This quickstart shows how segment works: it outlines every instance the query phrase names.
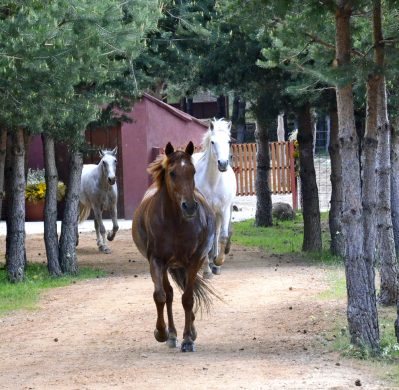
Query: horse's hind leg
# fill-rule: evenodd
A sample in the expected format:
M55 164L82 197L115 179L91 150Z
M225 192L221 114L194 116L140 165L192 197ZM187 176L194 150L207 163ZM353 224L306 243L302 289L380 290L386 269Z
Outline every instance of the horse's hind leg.
M171 348L176 348L178 344L177 339L177 333L174 322L172 309L173 297L173 289L169 281L167 272L165 269L163 276L163 284L166 295L166 302L168 321L168 330L169 334L167 344Z
M159 263L157 259L153 258L150 261L150 269L151 275L154 285L154 291L153 295L154 301L156 305L157 311L157 317L156 328L154 332L155 339L159 342L164 342L168 340L168 331L166 328L164 317L164 308L167 298L163 285L163 276L164 272L163 268Z
M231 209L229 208L226 210L224 210L221 226L219 241L220 245L220 249L217 257L214 262L215 266L220 266L224 263L225 259L225 254L229 252L230 246L231 228L230 230L231 213Z
M210 265L209 256L207 256L206 259L205 259L202 267L203 271L203 277L207 279L209 279L213 276L212 271Z
M181 345L181 352L194 352L195 350L194 342L197 336L197 334L194 325L195 316L193 311L194 301L194 287L196 279L196 275L198 270L194 269L190 269L188 273L187 278L186 286L184 292L182 296L182 303L185 313L185 325L183 335L183 341Z
M95 224L97 239L97 244L100 251L107 254L111 253L111 252L108 246L106 245L105 240L106 229L102 221L102 213L101 211L97 209L93 209L94 213Z
M110 213L113 224L113 227L112 232L108 232L107 237L108 240L111 241L114 239L116 234L119 229L117 218L117 209L116 202L115 204L111 209Z
M231 246L231 238L233 233L232 224L230 220L228 234L228 239L227 243L225 247L224 253L227 254L229 254Z

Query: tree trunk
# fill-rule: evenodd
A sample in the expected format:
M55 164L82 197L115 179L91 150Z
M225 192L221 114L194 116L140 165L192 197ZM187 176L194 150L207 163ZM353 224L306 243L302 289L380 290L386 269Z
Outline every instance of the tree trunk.
M363 144L362 159L362 198L363 216L364 238L364 254L366 263L370 265L374 270L375 258L375 252L377 232L376 215L376 206L377 200L376 196L377 180L376 172L377 164L376 153L378 145L378 141L377 137L378 131L378 115L377 111L378 99L378 87L379 79L378 75L372 74L368 77L367 86L367 111L366 126Z
M186 97L182 97L180 100L180 110L184 112L187 112L187 102Z
M12 282L19 282L24 279L25 263L25 173L24 130L19 128L12 133L12 148L11 155L12 169L10 181L10 190L6 196L10 196L9 203L7 233L8 244L7 247L7 271L8 279Z
M46 190L44 218L44 238L46 249L48 271L51 276L60 276L62 273L59 261L59 253L57 227L57 201L58 179L58 175L55 160L55 156L54 139L50 136L46 134L42 134L45 168Z
M396 254L399 254L399 202L397 201L399 198L399 118L397 118L396 125L391 128L392 135L391 142L391 210L392 220Z
M373 264L366 261L363 250L364 240L364 231L362 217L361 187L359 159L358 154L358 138L356 133L352 85L350 84L336 86L339 127L340 150L342 165L342 183L343 193L342 216L342 228L345 239L345 266L348 301L347 313L351 342L361 346L365 345L370 347L374 350L378 350L380 340L379 336L378 317L376 302L374 272ZM350 0L339 0L336 12L336 63L339 68L345 68L350 64L351 44L350 18L352 12Z
M187 106L186 104L187 111L186 111L189 115L193 116L193 98L191 97L187 97Z
M246 101L242 98L240 98L238 105L238 112L236 130L237 128L237 142L242 144L245 140L246 122L245 114L246 116Z
M219 95L217 98L217 108L218 112L217 114L217 118L227 118L226 101L226 100L224 95Z
M5 197L4 187L5 169L6 154L7 146L7 132L4 128L0 130L0 220L2 216L3 202L3 201Z
M70 157L69 172L69 179L67 187L67 191L64 215L62 225L60 240L60 249L59 256L62 272L68 274L76 274L78 271L76 249L78 225L79 201L80 183L83 163L82 154L77 150L73 150Z
M255 225L264 227L273 225L272 214L272 203L271 192L269 186L270 165L269 144L268 130L265 124L261 124L259 120L256 125L255 135L257 146L257 170L255 186L256 187L257 199L255 221Z
M321 225L320 220L320 213L318 191L316 179L316 175L314 166L313 143L313 129L311 113L309 104L305 104L299 111L298 116L298 134L300 169L301 190L303 202L304 235L302 251L322 251Z
M342 231L341 217L342 205L342 184L341 161L341 157L339 153L338 122L338 117L336 108L336 104L334 104L329 113L331 122L330 131L329 153L331 164L331 174L330 178L332 187L329 216L329 225L331 241L330 246L330 250L333 255L344 257L345 251L345 242ZM334 100L336 98L334 92Z
M397 303L399 286L398 279L398 267L395 249L395 244L391 214L391 183L390 174L391 170L390 159L390 129L387 112L385 82L383 78L380 88L380 94L381 102L379 105L379 116L381 128L379 136L378 157L378 167L377 171L378 181L378 197L377 210L378 232L378 241L377 254L380 265L380 286L379 303L383 305L393 305Z

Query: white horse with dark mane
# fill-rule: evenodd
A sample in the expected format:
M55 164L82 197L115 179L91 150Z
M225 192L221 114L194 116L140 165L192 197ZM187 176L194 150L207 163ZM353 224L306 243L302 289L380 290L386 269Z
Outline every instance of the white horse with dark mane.
M112 242L119 228L117 220L117 186L116 182L117 148L111 151L107 150L100 150L101 161L97 165L93 164L85 164L82 171L80 193L80 204L79 223L87 219L92 208L94 215L94 221L97 238L97 244L100 251L106 253L112 253L107 245L105 238L106 230L103 223L102 214L104 210L108 210L112 219L113 227L112 231L108 232L107 239Z
M214 274L220 274L220 266L224 263L225 255L229 253L230 248L232 205L236 192L237 187L236 178L233 170L229 163L231 150L231 122L222 119L211 121L208 131L203 137L202 148L203 152L194 154L192 158L196 169L195 178L195 182L196 186L205 197L214 212L216 216L216 231L214 239L214 244L209 257L214 263L204 267L204 275L208 277L211 275L211 267Z

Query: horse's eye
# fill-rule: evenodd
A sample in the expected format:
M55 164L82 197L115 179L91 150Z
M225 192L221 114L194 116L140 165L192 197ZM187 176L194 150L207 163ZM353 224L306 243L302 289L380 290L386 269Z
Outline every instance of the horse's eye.
M171 171L169 174L172 179L174 179L176 176L175 172Z
M214 141L211 141L211 144L214 145Z

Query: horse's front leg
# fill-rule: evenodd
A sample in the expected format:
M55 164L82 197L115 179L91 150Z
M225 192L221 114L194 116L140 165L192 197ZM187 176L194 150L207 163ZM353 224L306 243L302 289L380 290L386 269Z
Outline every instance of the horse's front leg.
M159 342L164 342L168 340L169 335L166 326L164 318L164 307L167 300L167 296L164 289L164 272L166 272L158 259L154 258L151 258L150 263L150 271L151 275L154 285L154 289L153 298L156 305L157 311L157 317L156 328L154 332L155 339Z
M218 248L219 252L217 257L214 262L215 266L220 266L224 263L225 259L225 254L229 252L230 246L229 242L231 235L230 227L231 217L231 207L226 207L223 211L222 216L220 232L219 239L220 248Z
M94 211L95 224L97 239L97 244L100 251L107 254L111 253L111 251L107 245L106 244L105 238L106 230L102 220L102 212L100 209L96 208L92 210Z
M186 286L184 292L182 296L182 303L185 313L185 325L183 335L183 341L181 345L181 352L194 352L195 350L194 342L197 336L197 334L194 325L195 316L193 311L194 301L194 285L195 283L197 270L190 269L188 273L187 278Z
M173 315L172 307L173 299L173 289L169 281L167 271L166 269L163 274L163 284L164 290L166 294L166 302L168 321L168 331L169 335L168 336L167 345L171 348L176 348L178 343L177 338L177 333L174 322Z
M108 240L111 241L113 240L116 234L119 229L117 218L117 207L115 202L115 205L111 207L110 214L112 220L113 226L112 232L108 232L107 237Z

